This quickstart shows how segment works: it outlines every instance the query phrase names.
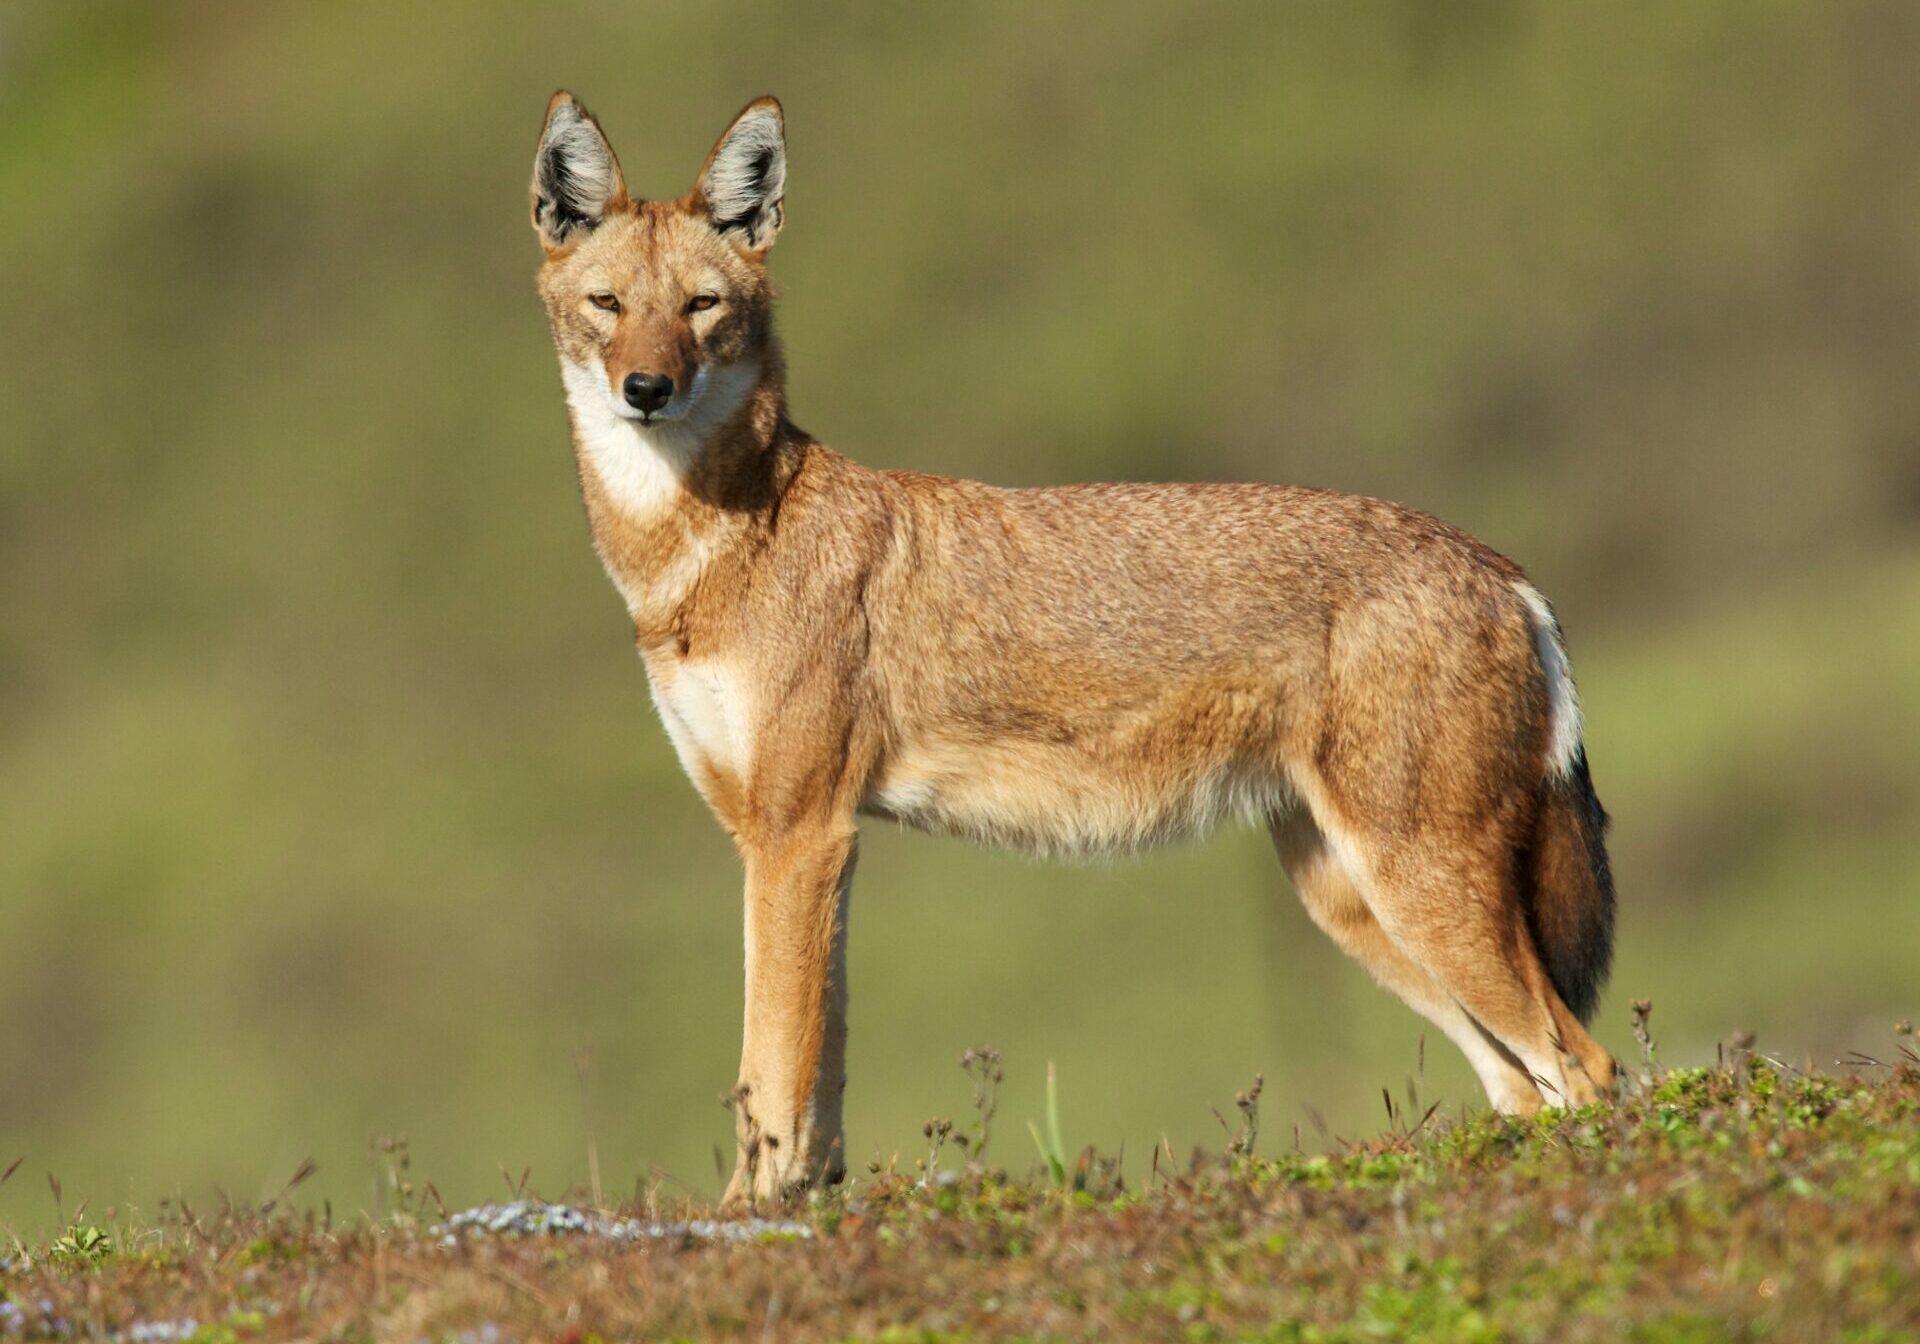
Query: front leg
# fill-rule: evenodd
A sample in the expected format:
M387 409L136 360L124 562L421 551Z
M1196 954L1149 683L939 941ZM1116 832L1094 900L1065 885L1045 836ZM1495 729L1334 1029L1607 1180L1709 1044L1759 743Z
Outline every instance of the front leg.
M847 906L856 853L856 836L850 822L796 827L774 840L740 844L745 862L745 1026L739 1081L733 1098L738 1146L736 1167L725 1202L775 1203L815 1182L840 1180L845 1172L842 1125L848 992L846 968Z

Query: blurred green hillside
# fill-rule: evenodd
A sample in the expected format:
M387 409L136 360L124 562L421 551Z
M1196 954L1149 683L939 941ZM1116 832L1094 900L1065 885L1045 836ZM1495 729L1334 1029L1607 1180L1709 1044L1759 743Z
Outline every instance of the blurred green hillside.
M369 1202L369 1137L400 1134L449 1202L497 1193L502 1162L550 1193L585 1176L588 1126L614 1190L655 1166L708 1191L737 1055L740 973L737 867L655 723L624 615L587 545L534 268L524 189L545 98L564 83L601 114L638 194L678 194L740 104L776 91L790 121L789 224L774 255L799 422L861 460L1020 484L1111 477L1291 480L1389 496L1447 515L1527 565L1569 629L1598 787L1614 815L1623 940L1599 1035L1624 1047L1627 1000L1650 995L1669 1058L1700 1058L1733 1029L1825 1063L1920 1004L1920 9L1752 2L944 6L392 5L116 4L11 0L0 19L0 1156L29 1161L0 1192L0 1224L51 1220L43 1169L94 1204L273 1190L311 1153L337 1207ZM1316 1112L1338 1133L1378 1128L1379 1089L1414 1070L1422 1026L1312 930L1255 832L1109 869L1044 866L870 825L854 909L850 1142L856 1159L916 1143L921 1120L965 1108L959 1050L989 1041L1009 1060L1001 1159L1018 1165L1048 1060L1057 1059L1067 1140L1130 1150L1210 1138L1215 1105L1264 1069L1271 1134ZM1434 1038L1425 1093L1477 1104L1468 1071Z

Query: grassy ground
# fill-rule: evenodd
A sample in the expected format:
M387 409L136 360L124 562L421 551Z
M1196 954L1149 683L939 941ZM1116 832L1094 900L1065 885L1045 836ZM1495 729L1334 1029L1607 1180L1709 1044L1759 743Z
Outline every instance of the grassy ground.
M1523 1121L1422 1113L1389 1097L1386 1133L1322 1152L1259 1129L1259 1089L1242 1095L1221 1156L1157 1154L1148 1179L1125 1188L1105 1157L1064 1154L1047 1124L1033 1132L1044 1160L1024 1179L998 1168L1032 1155L1026 1136L993 1124L992 1083L975 1092L976 1118L958 1127L928 1126L924 1157L877 1169L798 1212L798 1220L732 1243L690 1230L628 1242L586 1234L448 1237L432 1187L414 1183L396 1156L388 1210L344 1224L325 1211L173 1208L157 1227L94 1225L82 1213L62 1240L17 1251L0 1284L0 1335L226 1342L285 1339L501 1341L688 1338L933 1341L979 1339L1370 1340L1920 1341L1920 1054L1903 1038L1891 1064L1865 1061L1848 1077L1806 1072L1736 1047L1715 1067L1660 1071L1647 1055L1617 1104ZM621 1215L653 1223L702 1215L653 1190Z

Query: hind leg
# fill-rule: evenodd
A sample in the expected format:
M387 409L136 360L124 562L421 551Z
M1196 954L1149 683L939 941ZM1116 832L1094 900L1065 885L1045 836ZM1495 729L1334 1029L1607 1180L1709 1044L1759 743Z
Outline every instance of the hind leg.
M1617 1076L1617 1064L1611 1052L1597 1042L1548 982L1548 1002L1563 1049L1601 1097L1613 1095Z
M1393 943L1415 961L1522 1064L1549 1105L1582 1105L1598 1100L1614 1079L1611 1057L1588 1034L1554 990L1538 955L1516 892L1510 851L1498 843L1417 837L1398 846L1372 846L1365 892L1372 913Z
M1348 869L1304 808L1273 819L1270 826L1280 859L1311 918L1340 948L1362 964L1380 984L1438 1027L1467 1056L1495 1108L1507 1114L1531 1114L1541 1107L1541 1095L1525 1068L1501 1042L1480 1026L1443 985L1393 943L1374 916Z

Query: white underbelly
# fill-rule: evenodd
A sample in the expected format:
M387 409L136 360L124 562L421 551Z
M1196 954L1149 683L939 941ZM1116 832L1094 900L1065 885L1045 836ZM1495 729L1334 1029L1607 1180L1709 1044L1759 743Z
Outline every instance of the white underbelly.
M1145 764L1107 760L1054 744L1015 741L989 744L947 744L909 748L889 761L864 801L863 810L929 831L1039 854L1089 856L1124 852L1203 833L1224 820L1266 816L1286 806L1293 794L1278 771L1231 761L1191 770L1176 779Z

